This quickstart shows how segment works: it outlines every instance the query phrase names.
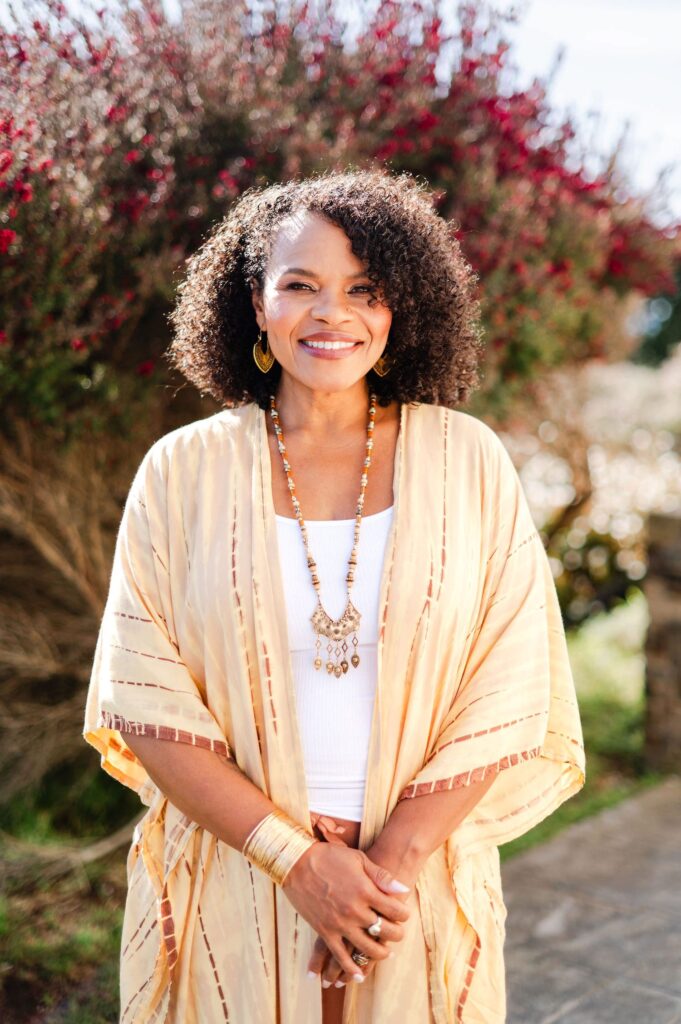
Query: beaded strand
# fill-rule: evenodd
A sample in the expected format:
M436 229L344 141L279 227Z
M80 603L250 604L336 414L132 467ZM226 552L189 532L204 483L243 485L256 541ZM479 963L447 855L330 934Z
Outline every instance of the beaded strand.
M361 616L350 600L350 594L355 575L360 528L369 469L374 443L373 437L376 407L376 394L371 390L369 397L369 416L367 428L366 454L361 479L360 492L356 508L352 550L349 559L346 580L348 598L344 612L338 620L332 620L321 604L320 587L317 565L310 551L307 529L298 498L295 493L295 487L285 445L274 395L270 395L270 411L296 518L300 527L313 586L317 596L317 605L311 621L316 633L314 668L321 669L323 663L320 653L322 635L330 639L327 645L328 659L326 663L327 672L338 677L348 672L349 664L345 655L349 647L344 638L353 632L352 643L355 649L350 659L352 667L358 667L360 659L357 649L358 644L357 631ZM335 653L335 663L330 659Z

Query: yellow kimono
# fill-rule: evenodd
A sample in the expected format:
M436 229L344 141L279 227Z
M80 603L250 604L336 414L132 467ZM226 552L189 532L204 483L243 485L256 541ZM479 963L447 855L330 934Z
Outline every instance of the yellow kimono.
M190 820L162 795L124 741L128 732L204 746L233 759L252 781L297 822L311 829L277 545L265 411L251 403L185 425L160 438L143 458L129 492L117 540L109 593L98 639L85 713L84 738L101 752L103 769L138 793L149 809L136 828L127 861L128 883L120 962L121 1024L319 1024L321 1020L321 983L306 976L316 933L273 882L234 849ZM413 909L395 957L378 963L363 985L347 985L343 1024L501 1024L506 1016L503 949L506 911L501 890L498 846L528 831L579 790L586 780L583 738L558 601L550 567L511 459L494 431L470 414L435 405L402 405L394 471L394 512L383 569L379 605L378 673L359 848L366 850L383 828L397 802L499 773L490 789L458 828L429 858L408 898Z

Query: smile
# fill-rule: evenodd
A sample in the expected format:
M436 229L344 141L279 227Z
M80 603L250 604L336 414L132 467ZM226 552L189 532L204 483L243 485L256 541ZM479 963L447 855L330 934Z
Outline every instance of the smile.
M356 342L324 341L313 341L301 339L300 343L303 348L312 355L330 358L337 358L350 353L362 345L362 341Z

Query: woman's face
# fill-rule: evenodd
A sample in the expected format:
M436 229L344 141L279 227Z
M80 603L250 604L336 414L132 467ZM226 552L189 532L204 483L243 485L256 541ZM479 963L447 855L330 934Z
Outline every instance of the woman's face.
M289 216L280 226L270 256L262 294L254 287L252 296L258 324L284 374L289 374L298 382L314 390L329 392L348 389L366 375L385 349L392 318L391 310L383 303L380 291L374 293L361 261L352 253L349 239L342 229L316 214L303 211ZM321 347L326 342L341 342L343 347ZM371 293L378 295L378 301L370 306Z

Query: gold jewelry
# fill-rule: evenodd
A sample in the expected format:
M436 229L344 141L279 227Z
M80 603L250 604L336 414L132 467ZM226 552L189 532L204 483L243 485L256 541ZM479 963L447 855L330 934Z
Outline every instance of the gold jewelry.
M262 331L260 329L258 338L253 347L253 354L255 362L258 367L263 373L267 373L271 368L275 360L272 352L269 346L268 339L266 338L264 352L261 347Z
M311 845L320 841L314 836L283 812L277 809L269 814L257 824L246 839L241 852L276 883L282 885L296 862Z
M371 390L369 397L369 417L367 429L366 454L355 518L354 541L348 564L347 581L347 603L343 613L339 619L333 620L323 608L320 597L320 586L316 564L310 552L306 528L297 497L276 408L274 395L270 395L270 410L295 512L302 534L313 585L317 594L317 605L311 620L316 635L314 667L318 670L323 666L320 651L322 635L328 638L326 668L328 673L338 677L348 672L349 666L346 654L349 648L345 638L353 633L352 644L355 649L350 659L352 667L358 667L360 658L357 652L358 641L357 634L361 616L350 600L350 594L357 562L357 550L364 498L373 445L373 435L376 406L376 394ZM331 658L333 653L335 657L335 665Z
M389 373L391 368L391 363L383 354L373 366L373 370L381 377L383 377Z
M383 919L377 913L377 918L375 922L370 926L366 929L369 935L375 938L379 938L381 931Z
M351 959L359 966L365 966L369 963L370 959L367 955L362 953L359 950L355 949L351 955Z

